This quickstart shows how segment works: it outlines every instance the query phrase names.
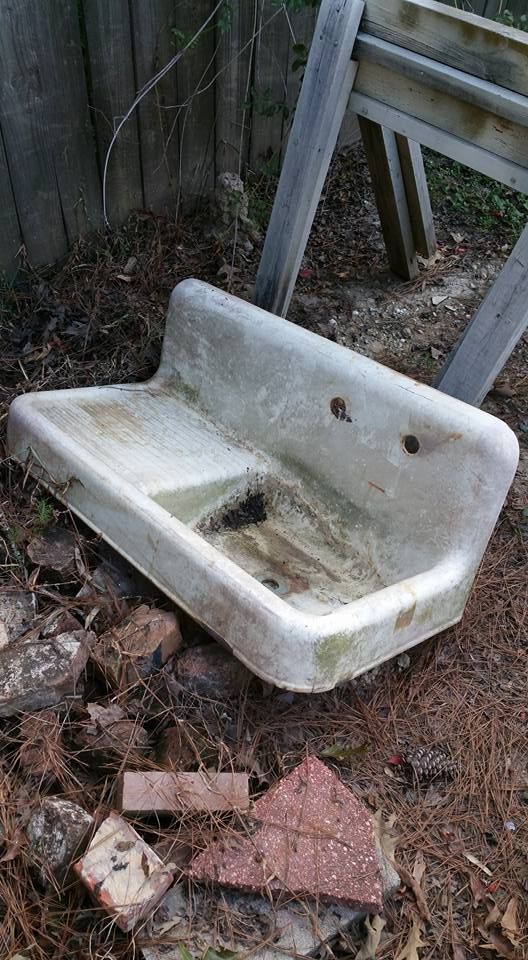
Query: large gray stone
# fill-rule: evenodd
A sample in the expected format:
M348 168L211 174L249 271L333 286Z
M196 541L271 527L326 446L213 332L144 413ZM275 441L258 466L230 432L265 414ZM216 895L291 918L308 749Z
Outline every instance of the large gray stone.
M92 828L93 818L80 806L59 797L50 797L43 800L41 806L33 812L26 829L29 851L38 862L41 877L46 882L53 876L60 884L65 881L74 859L82 853Z
M79 676L87 661L91 648L95 641L95 635L89 631L79 630L64 633L45 641L19 642L0 650L0 717L6 717L22 711L32 711L57 704L66 696L74 694Z
M0 650L13 642L30 629L32 620L35 614L34 603L32 595L26 591L3 589L0 592Z

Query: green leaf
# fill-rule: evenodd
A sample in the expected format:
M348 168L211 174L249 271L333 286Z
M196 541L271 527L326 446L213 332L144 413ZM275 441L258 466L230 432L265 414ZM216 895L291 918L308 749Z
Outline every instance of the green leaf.
M341 761L350 759L354 757L361 756L367 753L370 748L370 743L366 740L364 743L355 746L337 743L326 748L320 752L320 756Z
M216 949L209 946L204 955L203 960L233 960L239 955L235 952L231 951L227 949L220 948Z

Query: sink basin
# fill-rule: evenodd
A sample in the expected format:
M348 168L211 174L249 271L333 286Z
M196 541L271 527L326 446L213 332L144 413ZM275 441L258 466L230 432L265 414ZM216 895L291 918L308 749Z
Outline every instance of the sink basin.
M187 279L175 288L170 301L161 364L153 379L144 383L38 393L16 398L9 415L9 450L78 515L263 679L295 691L322 691L359 674L458 621L518 461L517 438L503 422L201 282Z

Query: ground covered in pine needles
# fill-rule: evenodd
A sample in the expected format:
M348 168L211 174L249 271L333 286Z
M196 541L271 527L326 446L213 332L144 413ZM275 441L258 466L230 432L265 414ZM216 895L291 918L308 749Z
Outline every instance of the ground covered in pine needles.
M462 623L364 677L324 695L292 695L255 682L226 703L183 694L166 670L119 693L119 704L148 731L152 747L146 767L157 768L155 745L175 715L183 725L197 765L249 772L255 797L310 753L321 756L368 806L392 825L386 839L402 869L402 887L389 907L375 956L383 960L523 958L528 946L528 902L527 573L528 501L524 460L486 555ZM138 212L122 229L79 244L65 263L45 275L26 270L15 287L3 290L0 321L2 343L1 426L5 429L8 403L18 394L31 390L141 380L156 370L170 289L183 277L196 276L248 297L259 255L204 237L205 218L184 221L179 225ZM335 163L303 267L290 316L318 332L380 358L399 369L429 380L512 244L510 223L492 233L439 203L440 257L413 285L403 285L385 273L383 250L361 157L351 153ZM117 752L95 765L79 744L79 726L86 722L84 702L107 702L114 694L88 669L81 694L39 720L38 747L46 772L34 776L26 755L33 738L30 714L0 722L0 956L8 960L19 951L36 960L138 957L140 936L120 935L75 881L62 891L42 885L29 854L24 830L30 812L42 796L59 794L82 805L101 820L112 807L116 774L135 759ZM98 633L124 616L126 603L111 595L95 615L93 596L76 597L108 549L8 459L4 449L1 468L1 579L4 586L30 590L41 623L58 608L76 611ZM30 561L25 548L33 535L57 523L74 530L79 544L77 572L67 580L52 579ZM526 452L526 345L520 345L486 406L515 428ZM414 745L445 746L457 762L455 779L420 785L404 773L398 758ZM202 848L219 823L203 816L188 815L140 828L149 843L169 839L181 853ZM336 955L354 958L366 941L361 927L331 947ZM265 217L272 186L258 177L251 187L255 213ZM191 645L202 637L199 628L184 617L184 640Z

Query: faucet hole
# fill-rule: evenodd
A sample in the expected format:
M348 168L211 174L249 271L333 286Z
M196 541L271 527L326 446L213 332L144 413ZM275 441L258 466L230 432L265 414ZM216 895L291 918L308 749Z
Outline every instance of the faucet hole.
M420 448L420 443L417 437L411 434L404 436L402 441L405 452L411 455L417 454Z
M333 397L330 402L330 408L331 412L336 419L341 420L346 420L346 403L344 399L340 397Z

